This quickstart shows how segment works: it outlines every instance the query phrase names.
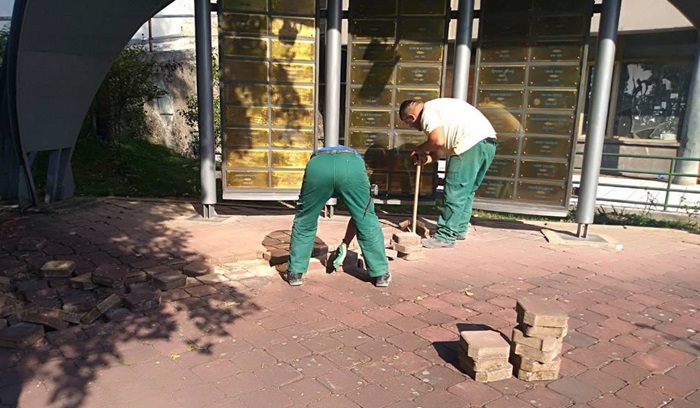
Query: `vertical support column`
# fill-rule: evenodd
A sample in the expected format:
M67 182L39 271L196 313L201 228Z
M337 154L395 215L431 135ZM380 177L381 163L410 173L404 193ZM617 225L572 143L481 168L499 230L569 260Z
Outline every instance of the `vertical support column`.
M577 208L578 238L586 238L588 233L588 226L593 223L599 175L601 166L611 89L615 58L617 34L622 0L604 0L599 30L598 49L595 64L594 82L592 88L589 129L586 137L581 180Z
M340 112L340 97L341 55L342 49L341 36L342 4L342 0L328 0L327 17L326 48L325 89L325 113L324 118L325 146L334 146L339 144Z
M699 39L688 95L688 103L686 108L685 119L681 134L680 147L678 156L682 158L700 158L700 39ZM678 160L676 167L675 172L685 174L694 174L694 176L676 176L673 183L684 185L696 185L700 166L700 162L696 161L692 161Z
M49 160L47 173L46 188L44 202L49 203L53 203L73 196L74 189L73 185L72 174L70 166L70 160L72 153L72 148L64 148L51 151L49 154Z
M474 0L460 0L458 7L458 22L453 75L452 94L453 98L461 99L466 101L468 96L469 75L471 55L472 28L474 9Z
M198 124L200 144L200 174L202 194L203 217L208 219L215 216L214 206L217 200L216 191L215 162L215 148L213 94L211 26L211 0L195 0L196 73L197 79L198 111Z

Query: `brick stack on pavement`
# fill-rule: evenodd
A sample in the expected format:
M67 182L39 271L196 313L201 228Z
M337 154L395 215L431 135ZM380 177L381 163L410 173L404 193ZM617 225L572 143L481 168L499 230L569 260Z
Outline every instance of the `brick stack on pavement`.
M421 237L411 232L398 232L393 234L392 239L392 248L397 251L399 258L409 261L419 260L424 258L423 249L421 242Z
M460 333L460 343L461 349L459 355L459 361L462 369L477 382L490 382L508 379L512 377L513 367L508 361L510 350L510 346L507 340L498 332L490 330L479 330L477 331L464 331Z
M512 337L513 345L513 352L511 359L516 371L516 375L519 379L527 381L552 380L558 379L561 362L561 354L564 337L567 333L568 323L568 315L552 301L549 302L532 298L522 298L517 301L516 308L518 326L513 331Z

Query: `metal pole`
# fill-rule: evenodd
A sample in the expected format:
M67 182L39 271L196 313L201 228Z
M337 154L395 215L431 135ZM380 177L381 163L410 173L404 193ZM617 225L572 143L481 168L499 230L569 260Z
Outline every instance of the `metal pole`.
M215 146L214 123L213 92L211 30L211 0L195 0L195 26L198 114L198 122L200 145L200 174L202 194L203 217L208 219L215 216L214 206L217 201L215 167Z
M341 40L342 0L328 0L326 44L325 95L325 113L324 118L325 146L335 146L339 144L340 110L340 99L341 53L342 45Z
M603 151L615 58L617 34L622 0L604 0L599 30L598 49L596 58L591 100L589 129L586 137L581 179L577 208L578 238L587 238L588 225L593 224L597 190Z
M471 57L472 27L474 11L474 0L459 0L458 11L458 19L457 34L455 52L452 92L453 98L461 99L466 101L468 96L469 76Z
M700 158L700 39L698 39L698 46L689 89L688 103L686 108L685 119L681 134L681 145L678 156L682 158ZM687 185L697 185L699 166L699 162L690 160L677 160L676 173L685 174L694 174L694 176L678 176L674 177L674 182L678 184Z

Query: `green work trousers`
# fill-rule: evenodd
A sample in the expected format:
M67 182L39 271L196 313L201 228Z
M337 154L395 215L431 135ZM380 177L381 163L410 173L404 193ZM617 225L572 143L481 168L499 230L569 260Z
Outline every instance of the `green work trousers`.
M435 237L443 242L453 243L459 235L465 234L472 214L474 197L477 190L482 182L495 154L496 145L483 140L462 154L450 156L447 165L444 191L445 197L444 208L438 220Z
M384 244L384 238L370 193L370 186L363 159L354 153L340 152L315 155L308 163L306 167L291 234L290 253L288 272L295 273L303 273L307 271L317 230L319 215L325 204L332 196L341 199L347 207L357 230L357 237L370 277L376 277L388 273L388 264Z

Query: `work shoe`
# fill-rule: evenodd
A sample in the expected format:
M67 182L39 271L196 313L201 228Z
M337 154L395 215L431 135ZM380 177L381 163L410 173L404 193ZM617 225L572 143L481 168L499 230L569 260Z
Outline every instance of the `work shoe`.
M296 273L288 272L287 275L288 282L290 286L300 286L303 284L302 279L302 274L300 273Z
M391 280L391 276L389 272L385 274L377 277L375 281L375 286L378 287L388 287Z
M335 258L332 263L334 271L335 270L336 270L343 265L344 259L346 258L347 252L347 247L345 243L341 243L340 245L335 252Z
M432 238L422 239L421 242L423 248L431 249L442 248L450 248L454 247L454 242L451 243L443 241L434 237Z
M468 233L464 232L466 233L460 234L456 237L456 240L466 240Z

